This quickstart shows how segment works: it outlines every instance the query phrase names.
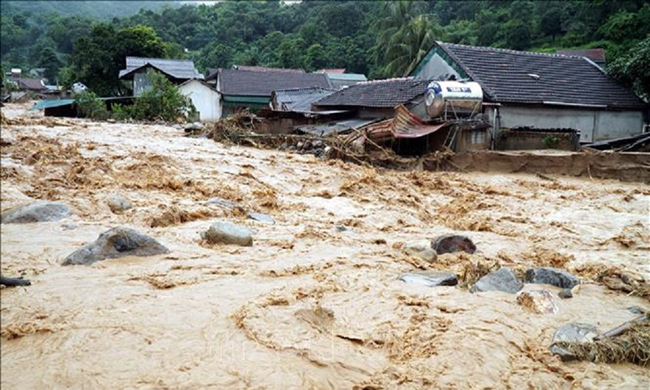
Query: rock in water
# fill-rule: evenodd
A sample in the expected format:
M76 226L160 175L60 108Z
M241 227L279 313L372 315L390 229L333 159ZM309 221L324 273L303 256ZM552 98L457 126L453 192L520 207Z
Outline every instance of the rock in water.
M58 202L40 201L25 205L16 207L3 212L0 216L1 223L5 224L12 223L24 223L47 222L58 221L72 215L70 208L66 204Z
M523 288L523 283L517 277L511 268L507 267L503 267L498 270L482 277L478 282L471 287L470 292L500 291L510 293L516 293Z
M107 204L112 212L117 214L127 210L132 207L131 202L119 195L114 194L109 196L107 200Z
M422 285L430 287L443 286L454 286L458 284L456 275L452 273L436 271L426 271L424 272L400 274L399 279L407 283Z
M476 249L477 249L474 243L468 237L460 235L444 235L434 239L431 244L431 248L435 250L438 255L448 253L453 253L462 251L471 254L475 253Z
M558 342L591 342L600 333L597 327L589 324L575 322L566 324L559 328L556 332L553 339L553 343L550 348L551 353L560 357L562 361L567 361L574 360L577 358L570 351L557 345Z
M534 268L526 270L525 279L526 282L540 284L548 284L565 289L566 288L571 289L580 283L578 278L571 274L561 269L548 267L541 267L539 268Z
M436 252L426 243L407 243L404 248L404 252L409 255L417 257L428 262L433 262L437 257Z
M88 244L71 254L63 261L62 265L89 265L101 260L129 256L151 256L169 253L169 249L154 239L133 229L124 227L117 227L109 230L101 234L95 242Z
M27 279L23 279L23 277L13 278L8 277L0 276L0 285L6 286L7 287L26 286L30 286L31 282Z
M562 289L558 294L559 297L563 299L568 299L573 297L573 294L571 289L565 288L567 289Z
M212 244L220 243L225 244L230 244L244 246L253 246L253 239L251 233L248 229L226 222L216 222L205 232L202 234L202 238Z
M517 302L532 312L540 314L555 314L559 312L559 307L555 297L550 291L544 290L539 290L535 291L522 291L517 294Z

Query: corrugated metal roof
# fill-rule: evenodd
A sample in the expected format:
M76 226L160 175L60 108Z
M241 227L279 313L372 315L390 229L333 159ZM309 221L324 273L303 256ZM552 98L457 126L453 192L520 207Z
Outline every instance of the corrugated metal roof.
M308 88L301 88L278 90L272 93L271 99L274 103L274 109L280 111L311 112L311 105L313 102L318 100L333 93L335 91L318 87L310 87Z
M126 57L126 69L121 70L119 73L119 77L121 78L128 75L136 70L149 65L177 79L204 79L204 77L195 67L193 61L189 60L162 59L156 58L130 57Z
M412 113L403 105L396 106L396 114L392 122L392 132L395 138L418 138L432 133L448 125L448 123L436 124L425 124L420 117Z
M63 106L72 104L74 103L74 99L63 99L59 100L43 100L36 102L32 108L34 110L39 110L47 108L51 108Z
M327 136L333 134L340 133L361 128L377 121L377 119L363 119L356 118L323 124L298 126L296 129L303 132L320 136Z
M367 81L367 80L366 76L362 74L346 73L327 73L328 77L332 80L358 81Z

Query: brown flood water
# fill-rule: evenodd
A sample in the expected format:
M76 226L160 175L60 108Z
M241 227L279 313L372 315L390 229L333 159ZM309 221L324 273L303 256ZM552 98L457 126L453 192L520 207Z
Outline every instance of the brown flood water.
M38 199L65 201L77 214L61 222L1 226L1 272L8 276L24 274L33 286L1 290L1 385L3 389L70 388L360 389L579 388L645 389L650 381L650 370L629 364L562 363L547 351L555 329L570 321L588 322L606 330L637 316L625 310L633 304L648 308L648 301L611 290L589 279L602 267L620 266L650 278L650 185L563 177L551 181L525 174L393 172L275 151L225 146L208 140L183 137L183 131L166 126L91 122L83 120L41 118L17 105L2 109L6 116L24 118L22 125L2 126L2 210ZM457 271L478 260L495 261L521 269L533 265L553 265L572 270L586 280L574 298L561 301L559 314L534 315L517 304L514 295L496 292L472 294L460 287L427 288L398 281L399 274L421 267ZM104 231L118 225L131 226L160 240L173 251L168 255L108 260L89 266L60 267L63 258ZM480 251L474 255L443 255L432 266L401 253L400 243L426 240L453 231L471 236ZM230 220L254 230L254 247L206 246L199 235L218 219ZM202 201L216 196L275 217L275 226L253 221ZM114 192L131 200L134 207L120 215L111 213L105 199Z

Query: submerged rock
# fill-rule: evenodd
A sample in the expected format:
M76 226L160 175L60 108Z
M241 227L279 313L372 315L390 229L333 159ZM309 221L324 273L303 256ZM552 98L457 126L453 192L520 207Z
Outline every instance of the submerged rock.
M202 234L202 238L212 244L220 243L225 244L230 244L244 246L253 246L253 240L251 232L246 228L227 222L217 222L212 224L208 230Z
M552 344L550 348L551 353L560 357L562 361L576 360L576 356L568 350L556 344L560 342L581 342L579 343L591 342L599 333L598 328L590 324L574 322L566 324L559 328L555 333Z
M21 277L15 278L0 276L0 285L7 287L28 286L32 285L30 281Z
M503 267L498 270L482 277L478 282L471 287L470 292L475 293L475 292L496 291L511 293L516 293L523 288L523 282L519 280L511 268L507 267Z
M117 214L126 211L132 207L130 201L121 196L116 194L111 194L108 198L106 202L112 212Z
M648 311L638 306L634 305L627 308L627 309L630 313L637 314L644 314Z
M401 274L398 279L408 283L422 285L430 287L443 286L454 286L458 284L458 281L456 275L452 273L437 271L425 271L423 272Z
M476 249L477 249L474 243L468 237L460 235L445 235L435 238L431 243L431 247L438 255L447 253L464 252L471 254L475 253Z
M526 282L540 284L547 284L566 289L570 289L579 284L579 279L573 275L561 269L549 267L542 267L538 268L534 268L526 270L525 279Z
M428 262L433 262L437 257L436 252L426 243L420 243L414 242L416 243L407 243L404 248L404 252L409 255L417 257Z
M129 256L151 256L169 253L169 249L154 239L133 229L124 227L117 227L109 230L101 234L95 242L88 244L66 257L61 265L89 265L101 260Z
M559 312L559 307L556 299L550 291L544 290L535 290L533 291L520 291L517 295L517 302L527 309L535 313L542 314L555 314Z
M565 288L558 293L558 296L563 299L568 299L573 297L573 294L571 289Z
M72 212L66 204L58 202L42 201L38 201L27 205L15 207L1 213L0 218L1 223L5 224L12 223L25 223L46 222L59 221L73 214Z

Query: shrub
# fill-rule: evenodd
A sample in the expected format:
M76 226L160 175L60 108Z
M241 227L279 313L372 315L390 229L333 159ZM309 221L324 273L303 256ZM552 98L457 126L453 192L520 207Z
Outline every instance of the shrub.
M140 120L156 120L173 121L180 117L185 117L188 113L194 109L189 99L180 93L180 90L165 77L158 73L152 73L148 75L151 86L141 96L136 98L133 106L129 110L133 119Z
M105 102L99 99L93 92L88 91L78 94L75 98L75 102L78 108L78 114L82 117L100 120L104 120L108 119L109 115Z

